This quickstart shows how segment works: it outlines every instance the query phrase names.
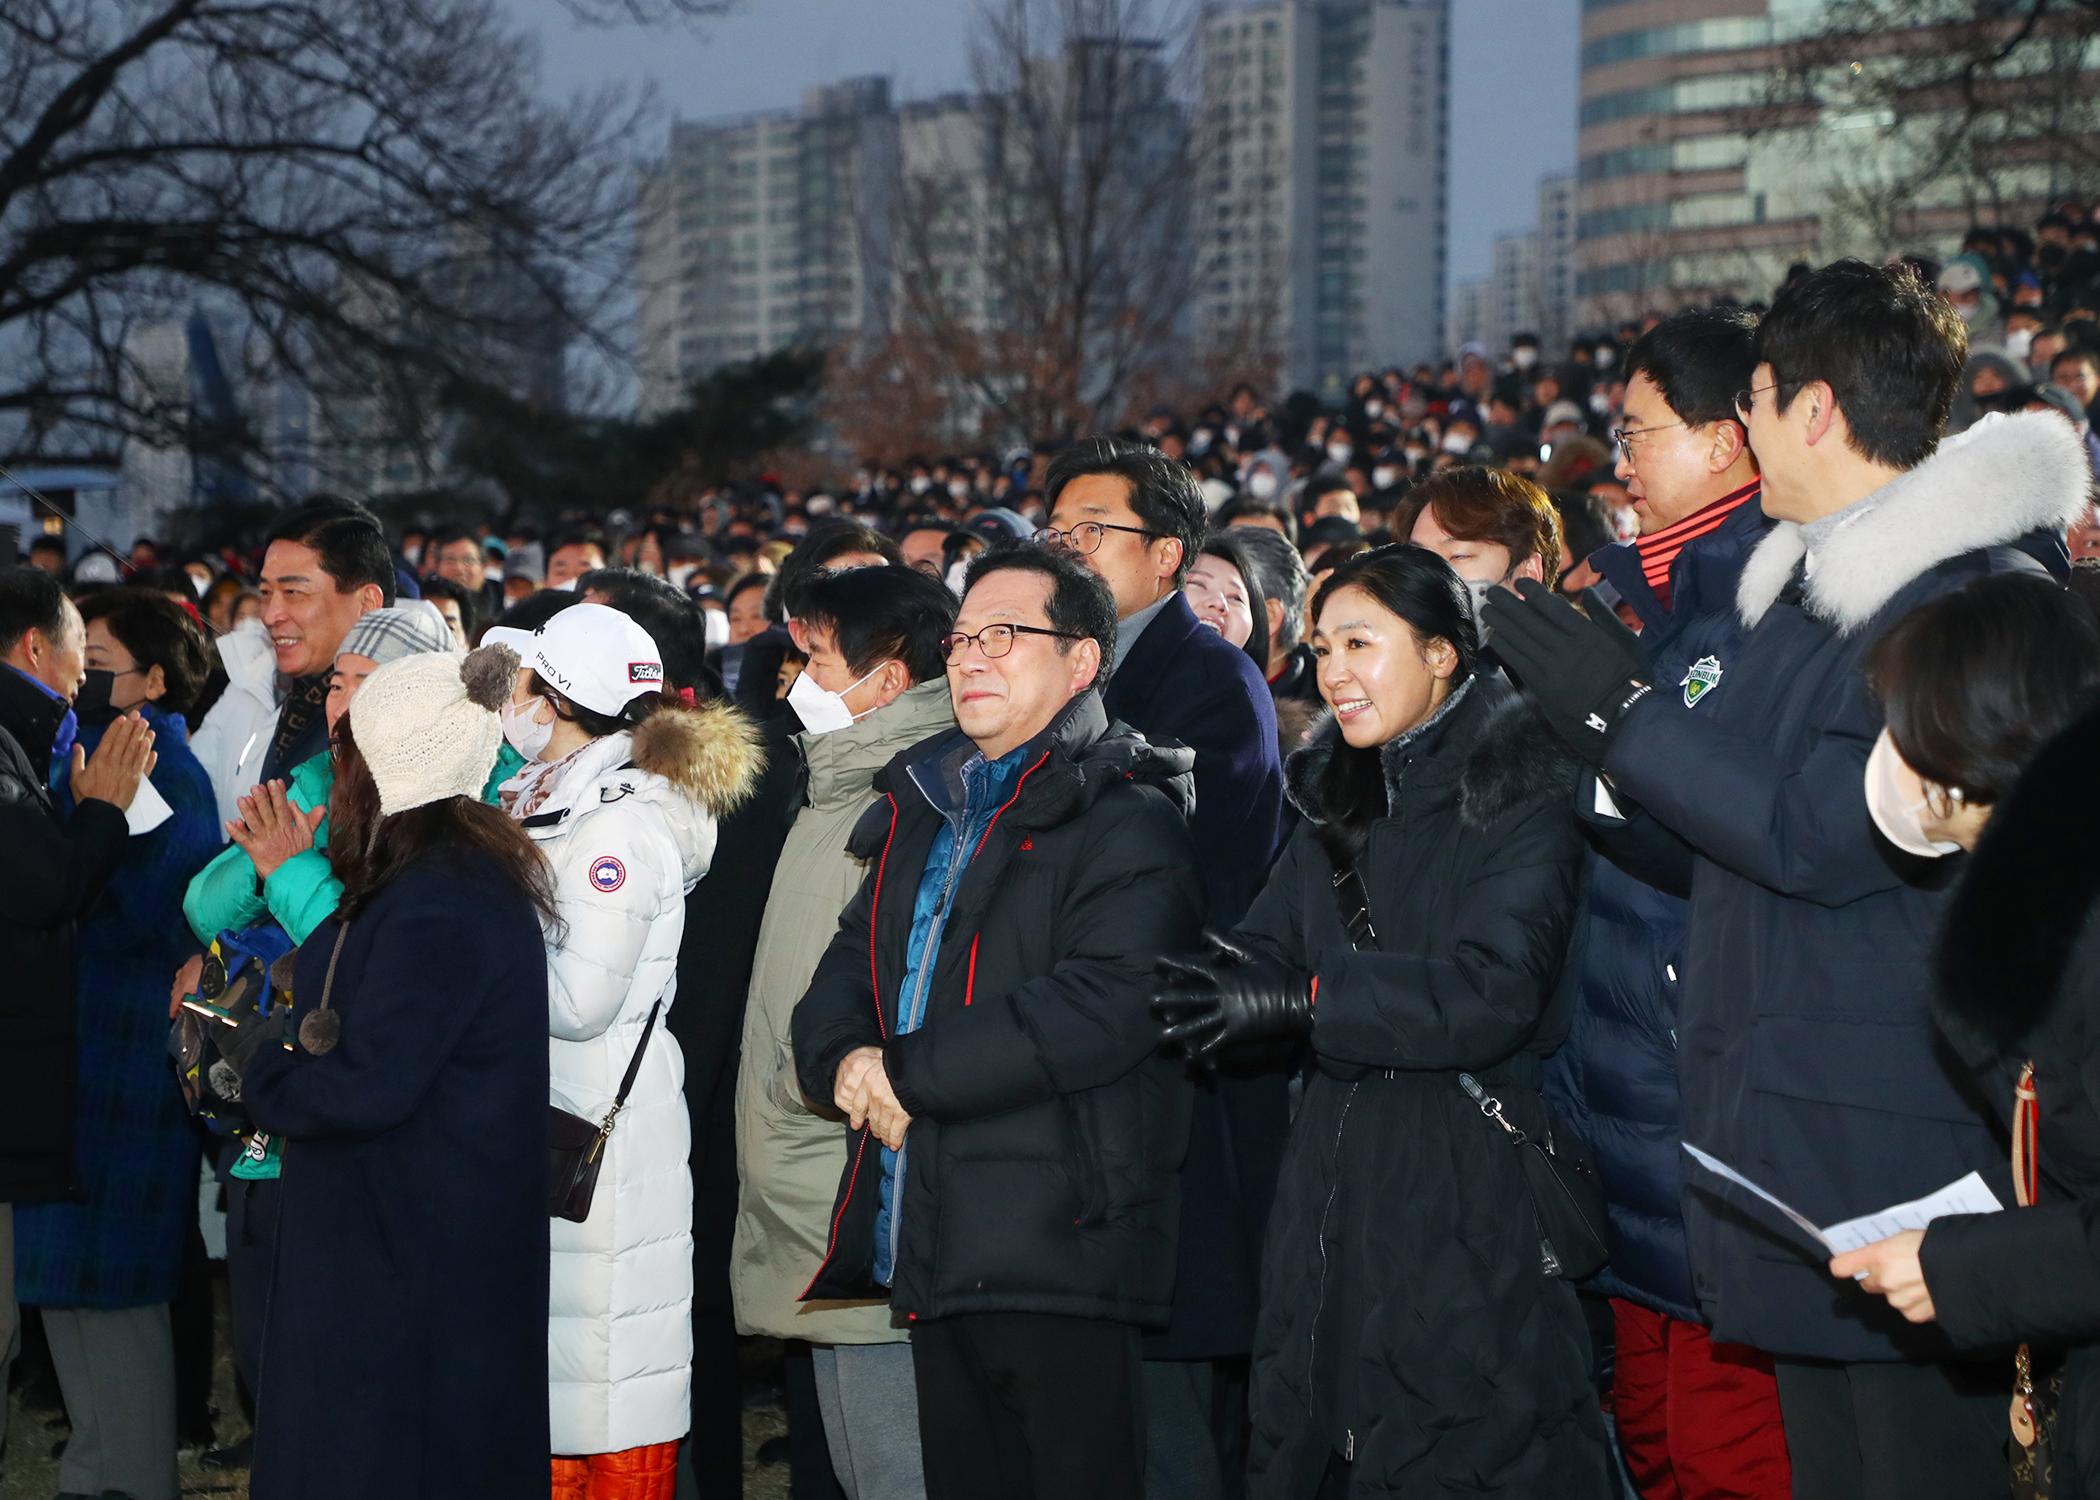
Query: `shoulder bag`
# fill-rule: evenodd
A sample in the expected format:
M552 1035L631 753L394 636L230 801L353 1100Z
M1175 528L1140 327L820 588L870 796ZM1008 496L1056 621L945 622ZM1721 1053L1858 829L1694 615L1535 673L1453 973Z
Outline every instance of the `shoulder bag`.
M1600 1176L1586 1142L1555 1119L1542 1097L1538 1102L1545 1123L1538 1135L1525 1131L1505 1116L1501 1100L1488 1093L1471 1074L1460 1072L1458 1082L1486 1118L1500 1126L1518 1156L1531 1194L1540 1237L1544 1274L1574 1281L1586 1279L1603 1268L1609 1257L1606 1202ZM1332 879L1339 915L1354 949L1375 949L1377 936L1368 914L1369 897L1354 865L1339 870Z
M549 1216L580 1223L588 1219L604 1154L604 1149L637 1075L661 1007L660 1000L653 1005L614 1101L601 1122L596 1123L549 1104L547 1119L548 1158L547 1199Z
M2018 1347L2015 1364L2015 1387L2009 1419L2014 1441L2009 1447L2012 1500L2047 1500L2053 1491L2053 1459L2062 1380L2061 1363L2037 1380L2032 1346L2024 1343ZM2034 1205L2038 1187L2038 1107L2033 1062L2025 1063L2017 1084L2011 1155L2016 1203L2022 1208Z

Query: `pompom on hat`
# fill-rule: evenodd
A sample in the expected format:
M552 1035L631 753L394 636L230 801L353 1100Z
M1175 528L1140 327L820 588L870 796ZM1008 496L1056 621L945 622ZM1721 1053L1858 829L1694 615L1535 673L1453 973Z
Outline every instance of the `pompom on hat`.
M498 710L509 697L518 666L516 653L498 644L466 654L420 653L403 657L373 670L350 704L348 714L357 743L377 787L382 818L455 796L479 798L504 740Z

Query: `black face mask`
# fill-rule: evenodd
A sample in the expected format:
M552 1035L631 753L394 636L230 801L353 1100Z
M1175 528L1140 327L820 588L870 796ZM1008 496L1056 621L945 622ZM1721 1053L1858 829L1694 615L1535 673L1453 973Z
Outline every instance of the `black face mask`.
M73 707L78 722L83 725L105 725L114 722L121 714L111 703L115 674L106 670L89 669L85 675L85 681L74 701Z

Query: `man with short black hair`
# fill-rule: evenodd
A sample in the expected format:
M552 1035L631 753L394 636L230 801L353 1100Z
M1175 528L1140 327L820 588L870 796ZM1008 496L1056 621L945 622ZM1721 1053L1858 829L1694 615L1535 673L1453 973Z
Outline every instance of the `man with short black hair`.
M1043 537L1063 546L1109 584L1118 617L1115 662L1103 699L1107 712L1155 742L1194 749L1196 805L1190 828L1204 882L1206 922L1222 931L1236 925L1266 881L1281 830L1282 778L1275 709L1264 678L1247 654L1198 621L1180 589L1206 530L1206 512L1193 470L1148 446L1099 438L1070 445L1053 458L1045 480L1052 515ZM1172 1326L1146 1344L1149 1461L1157 1475L1208 1460L1218 1366L1250 1351L1259 1286L1260 1247L1288 1120L1287 1083L1281 1072L1199 1079L1190 1151L1182 1181L1181 1250ZM1207 1466L1187 1481L1208 1490L1216 1481Z
M1523 600L1498 591L1485 607L1498 650L1554 731L1603 773L1610 807L1636 829L1649 818L1691 848L1691 906L1676 1037L1685 1140L1754 1178L1819 1224L1832 1224L1935 1192L1972 1171L2002 1169L2004 1149L1941 1053L1930 1011L1929 946L1947 886L1876 833L1864 794L1867 757L1885 723L1861 670L1862 655L1907 612L1988 573L2044 571L2091 483L2078 436L2053 413L2019 413L1940 442L1968 347L1958 315L1907 267L1840 261L1790 282L1756 329L1756 372L1736 403L1762 474L1762 509L1778 521L1743 566L1731 610L1708 617L1653 665L1618 631L1527 584ZM2004 1490L2005 1366L1959 1362L1937 1327L1915 1327L1774 1231L1712 1178L1695 1178L1684 1204L1696 1293L1716 1340L1748 1344L1774 1356L1795 1496L1965 1497Z
M194 734L190 747L211 778L223 825L239 817L237 799L259 784L282 777L327 746L327 725L322 711L336 651L351 625L368 611L390 606L397 596L393 557L378 522L368 510L332 498L294 511L269 531L260 581L265 642L237 630L217 642L230 684Z
M1577 804L1606 856L1591 863L1574 954L1581 955L1580 985L1567 1040L1546 1067L1547 1097L1597 1154L1614 1233L1612 1262L1583 1288L1586 1295L1608 1297L1616 1332L1612 1404L1618 1445L1639 1492L1786 1500L1792 1490L1771 1357L1758 1349L1712 1341L1699 1308L1681 1209L1683 1169L1677 1059L1678 983L1689 913L1682 889L1657 885L1654 868L1612 843L1620 822L1598 813L1594 791ZM1678 313L1640 337L1629 353L1617 475L1627 483L1643 532L1637 541L1588 550L1588 563L1639 615L1641 647L1654 662L1683 634L1733 610L1736 583L1745 562L1772 523L1757 506L1758 473L1734 399L1753 382L1755 321L1738 310L1714 308Z
M68 564L67 547L62 537L41 533L30 541L27 553L28 564L55 576L64 576Z
M909 1334L882 1304L802 1306L798 1300L823 1261L834 1197L846 1162L846 1137L834 1120L811 1112L795 1079L790 1036L793 1011L866 871L846 847L854 827L875 799L875 774L908 748L956 727L945 669L945 641L955 622L956 598L942 581L910 567L885 566L814 577L804 586L799 616L809 660L792 693L805 727L781 753L802 763L805 792L773 873L744 1013L734 1129L741 1189L730 1268L738 1332L788 1339L823 1413L821 1430L788 1390L790 1445L813 1439L820 1465L829 1432L829 1461L858 1500L895 1500L923 1492ZM789 1383L802 1378L792 1363L783 1372Z
M555 534L548 544L544 587L551 589L571 589L583 574L604 568L607 562L606 538L599 528L587 525L568 528Z
M492 579L488 554L479 536L467 528L455 525L440 529L430 539L424 551L425 577L446 579L464 590L474 599L478 617L491 618L501 611L503 595L500 579Z
M888 1297L892 1312L909 1318L927 1500L1091 1496L1138 1500L1145 1461L1137 1406L1140 1329L1167 1321L1175 1275L1176 1179L1189 1131L1188 1090L1179 1065L1159 1059L1147 1004L1152 956L1201 930L1201 888L1184 815L1191 793L1189 751L1156 747L1108 719L1098 687L1116 638L1115 602L1102 582L1063 553L1027 548L987 552L974 565L943 657L958 729L898 754L875 778L876 801L849 844L868 872L793 1015L792 1034L800 1093L843 1112L852 1128L822 1264L801 1299L805 1307Z
M0 1389L4 1389L15 1328L12 1203L80 1194L74 1147L76 1059L75 923L94 907L127 848L127 810L154 763L153 733L135 713L113 723L90 759L75 746L73 701L85 680L85 626L51 573L33 566L0 566L0 975L0 1206ZM71 763L71 815L63 818L50 786L53 763Z

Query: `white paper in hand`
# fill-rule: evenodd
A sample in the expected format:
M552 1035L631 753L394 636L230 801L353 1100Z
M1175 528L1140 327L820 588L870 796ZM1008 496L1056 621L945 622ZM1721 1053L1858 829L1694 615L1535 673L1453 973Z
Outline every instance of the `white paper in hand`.
M172 809L148 779L141 778L136 794L125 811L128 833L135 836L151 832L173 816Z
M1834 1256L1851 1251L1909 1229L1922 1229L1932 1220L1943 1215L2002 1211L2003 1206L1976 1171L1929 1195L1820 1229L1790 1206L1717 1159L1687 1142L1683 1147L1701 1166L1726 1180L1738 1184L1772 1206Z

